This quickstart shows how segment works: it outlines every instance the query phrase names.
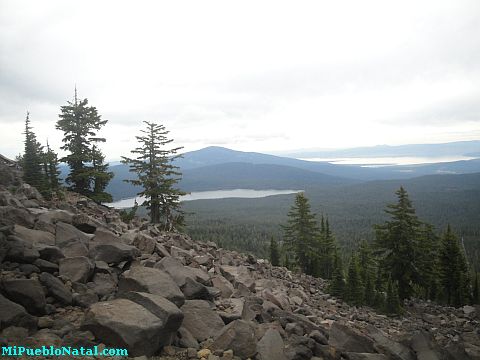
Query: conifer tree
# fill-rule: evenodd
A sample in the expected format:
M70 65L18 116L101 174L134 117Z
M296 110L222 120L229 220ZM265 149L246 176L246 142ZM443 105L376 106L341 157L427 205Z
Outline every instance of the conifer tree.
M280 262L280 256L278 244L274 237L272 235L270 242L270 260L272 265L275 266L279 266Z
M333 274L334 266L334 260L337 244L334 236L330 229L329 222L328 218L325 219L322 214L321 222L320 231L317 242L317 248L315 252L317 259L317 263L318 268L315 275L316 275L325 279L331 279Z
M137 179L131 180L123 180L137 186L141 186L143 189L138 195L146 198L142 205L148 208L151 223L156 224L161 224L164 230L171 230L179 226L183 225L183 212L180 208L180 196L186 194L175 187L180 179L181 174L178 170L178 166L173 165L172 161L180 156L177 153L182 147L172 148L165 148L174 140L167 137L168 132L163 125L144 121L146 129L141 131L143 135L135 137L140 145L130 152L133 154L137 154L137 158L122 157L122 162L130 166L129 171L137 174Z
M472 303L475 304L480 304L480 280L478 274L480 273L476 272L475 273L474 283L473 290Z
M44 176L47 190L48 190L48 198L51 198L53 194L58 193L60 186L60 172L58 166L59 166L57 154L51 149L47 140L46 151L42 153L42 163Z
M348 269L348 273L346 285L345 296L347 302L353 305L359 306L364 304L364 286L360 274L357 258L354 253L352 254L349 265Z
M70 172L66 179L66 183L70 185L70 189L83 195L90 197L96 201L103 201L111 199L104 191L105 187L113 176L113 173L107 172L107 166L103 164L103 156L98 148L97 143L105 142L105 138L97 137L97 133L107 122L107 120L102 120L96 108L88 105L88 99L78 100L76 88L75 93L74 101L62 106L56 128L64 132L63 145L61 149L70 153L60 160L69 164Z
M387 283L387 289L385 307L385 312L389 315L395 315L402 314L403 310L399 296L397 283L393 281L390 277Z
M288 218L287 225L282 226L284 233L284 242L288 251L292 253L296 263L304 273L309 274L313 272L314 259L317 255L315 250L318 233L317 225L315 219L315 215L311 213L310 205L306 196L301 192L296 195L295 202L288 214Z
M391 216L391 220L386 222L382 225L376 225L376 244L382 255L380 264L390 276L393 282L397 282L398 286L400 299L402 300L414 294L413 285L419 282L420 275L415 261L417 252L417 243L419 236L419 231L420 223L407 193L402 186L396 193L398 199L398 203L388 205L385 212Z
M420 285L423 290L423 293L419 295L426 299L436 300L438 293L438 270L439 248L439 238L435 233L432 225L423 223L420 229L416 261L420 276Z
M344 297L345 293L345 280L344 276L342 263L337 250L334 255L334 263L332 277L329 290L332 295L340 298Z
M457 307L467 303L469 299L469 291L470 285L468 268L465 256L460 246L458 239L451 229L449 224L445 233L442 238L439 263L440 269L440 281L444 298L447 304L457 306Z
M30 185L33 186L43 194L45 194L45 182L44 175L42 171L42 146L39 144L30 124L30 117L27 111L25 122L25 129L24 154L22 158L23 176L24 181Z

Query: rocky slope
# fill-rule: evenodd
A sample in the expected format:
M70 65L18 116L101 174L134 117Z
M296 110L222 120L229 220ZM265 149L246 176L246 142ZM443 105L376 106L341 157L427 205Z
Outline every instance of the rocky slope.
M0 345L37 346L42 345L127 348L131 358L216 359L398 359L480 359L479 308L468 306L459 309L442 307L418 301L409 302L404 317L391 319L378 314L368 308L351 307L327 294L324 280L293 273L284 268L272 267L267 261L219 248L213 243L195 242L184 234L163 232L143 221L137 219L131 224L124 224L116 211L96 204L76 194L68 193L65 200L46 202L34 188L21 183L16 172L0 163L0 292Z

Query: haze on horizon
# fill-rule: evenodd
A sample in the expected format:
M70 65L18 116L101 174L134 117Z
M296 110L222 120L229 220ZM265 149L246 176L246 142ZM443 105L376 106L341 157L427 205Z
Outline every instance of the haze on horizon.
M108 159L118 159L135 147L135 136L145 120L164 124L177 145L189 151L212 145L245 151L276 152L303 149L347 148L361 146L435 143L480 139L480 4L477 0L404 2L364 1L317 2L257 1L227 2L219 0L162 2L150 1L84 1L80 4L64 1L0 0L0 153L12 157L23 151L23 130L26 111L30 111L32 124L39 140L59 150L62 134L54 128L62 105L72 99L75 84L81 98L86 97L108 123L101 133L107 140L103 150Z

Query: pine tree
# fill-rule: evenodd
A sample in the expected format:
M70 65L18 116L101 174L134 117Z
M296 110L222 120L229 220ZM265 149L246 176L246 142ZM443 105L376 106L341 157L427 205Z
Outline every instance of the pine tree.
M393 281L390 277L387 283L387 289L385 307L385 312L389 315L397 315L402 313L403 311L400 300L398 291L398 287L397 283Z
M83 195L88 196L97 201L102 201L111 199L103 191L114 174L107 172L107 166L103 164L103 157L96 144L101 142L105 142L105 139L96 136L97 132L107 123L107 120L102 120L96 108L88 105L88 99L78 100L76 89L74 100L66 105L61 107L61 112L55 128L64 132L63 145L61 149L70 153L60 160L66 162L70 168L70 172L66 179L66 183L70 185L70 189Z
M331 279L333 274L334 266L334 259L337 246L335 238L333 234L330 229L329 222L328 218L325 219L322 215L321 222L320 231L317 242L316 250L317 264L316 275L325 279Z
M25 139L24 146L25 151L22 158L23 176L24 181L30 185L33 186L43 194L45 194L45 186L44 175L42 171L42 146L39 144L30 124L30 117L27 111L25 122Z
M359 306L364 304L364 286L360 274L357 258L354 254L352 254L349 265L348 269L348 273L346 285L345 296L347 302L353 305Z
M151 223L157 224L161 224L164 230L170 230L183 224L183 212L180 208L180 196L186 194L175 188L175 186L180 179L181 174L178 170L178 167L172 164L173 159L180 157L176 154L182 147L168 149L164 148L174 140L167 138L168 132L163 125L144 121L146 125L146 129L140 131L144 134L136 137L140 145L130 152L133 154L137 154L137 158L122 157L122 162L131 166L129 171L137 174L137 179L133 180L123 180L137 186L141 186L143 190L137 194L146 198L142 205L148 208Z
M46 150L41 155L43 172L45 187L45 191L47 199L51 199L53 195L58 193L60 186L60 180L59 176L60 174L57 154L51 149L47 140Z
M275 266L279 266L280 262L280 255L279 251L278 244L274 237L272 236L270 240L270 260L272 265Z
M416 264L417 244L419 233L420 222L415 214L415 210L404 188L400 187L396 194L398 198L397 204L392 204L387 206L386 213L391 216L391 220L386 222L382 225L376 225L376 244L379 250L382 254L380 266L384 268L390 276L394 282L398 282L399 295L401 300L409 297L414 294L413 285L419 282L420 275Z
M429 224L423 223L420 229L420 235L418 243L417 257L417 265L420 276L420 285L423 290L423 294L418 294L427 299L436 300L438 291L438 269L439 247L439 238L434 232L433 226Z
M288 220L287 225L283 226L284 234L284 243L288 251L294 255L295 262L305 274L312 274L313 270L314 259L317 256L315 243L316 243L318 235L317 225L315 219L315 215L311 213L310 205L306 196L302 193L298 193L295 198L295 202L288 214Z
M465 256L457 238L451 229L449 224L445 233L442 238L439 263L440 269L440 282L444 298L447 304L457 306L465 305L468 301L470 296L469 291L470 286L468 268Z
M475 304L480 304L480 289L479 291L480 285L480 280L478 274L480 273L476 272L475 273L474 283L473 290L472 303Z
M334 262L332 278L330 285L329 290L332 295L340 298L344 297L345 293L345 285L346 285L344 276L342 263L337 250L334 255Z

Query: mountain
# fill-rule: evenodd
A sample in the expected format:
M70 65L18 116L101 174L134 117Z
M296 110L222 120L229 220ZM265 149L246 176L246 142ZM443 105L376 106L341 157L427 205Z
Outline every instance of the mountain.
M479 156L469 154L480 154L480 140L464 141L444 143L434 144L414 144L394 146L385 145L381 145L370 147L361 147L345 149L331 150L308 150L292 152L284 155L285 156L297 158L331 158L354 157L412 157L410 156L423 157L456 156L462 155L465 156Z

